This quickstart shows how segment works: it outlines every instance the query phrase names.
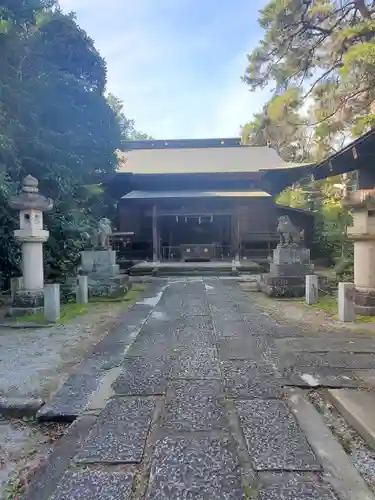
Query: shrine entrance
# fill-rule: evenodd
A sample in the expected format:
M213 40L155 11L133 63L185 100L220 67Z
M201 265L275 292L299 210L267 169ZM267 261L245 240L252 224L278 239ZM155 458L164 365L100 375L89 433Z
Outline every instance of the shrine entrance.
M158 225L160 241L160 252L162 260L193 261L207 261L215 259L224 260L231 258L231 216L227 214L223 215L217 214L191 214L177 215L171 214L158 217Z

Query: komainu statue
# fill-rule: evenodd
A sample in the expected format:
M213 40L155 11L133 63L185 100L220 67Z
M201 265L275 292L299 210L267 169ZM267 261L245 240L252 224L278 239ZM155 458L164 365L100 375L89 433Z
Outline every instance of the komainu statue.
M90 234L90 241L93 248L110 249L110 237L112 233L111 225L109 219L105 218L101 218L99 222L97 228L93 230Z
M304 239L304 231L299 231L292 223L288 216L279 216L277 226L277 231L280 236L279 246L285 247L288 246L302 246Z

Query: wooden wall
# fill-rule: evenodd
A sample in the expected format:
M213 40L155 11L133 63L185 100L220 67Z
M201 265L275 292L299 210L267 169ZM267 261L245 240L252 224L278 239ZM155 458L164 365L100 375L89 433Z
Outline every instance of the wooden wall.
M291 209L287 207L281 207L275 204L273 198L251 198L244 200L234 199L230 200L225 204L218 202L217 209L223 211L232 212L232 242L236 241L238 226L237 219L239 222L240 241L250 243L276 241L277 237L276 232L277 224L277 220L280 215L288 215L295 226L300 230L304 229L307 243L311 245L312 235L313 217L305 212ZM150 213L152 202L142 205L133 200L130 202L125 202L119 203L118 210L118 229L122 232L135 232L134 241L143 242L152 242L152 237L150 217L145 217L145 212ZM208 212L215 210L210 199L211 206L208 210ZM191 205L194 207L194 201Z

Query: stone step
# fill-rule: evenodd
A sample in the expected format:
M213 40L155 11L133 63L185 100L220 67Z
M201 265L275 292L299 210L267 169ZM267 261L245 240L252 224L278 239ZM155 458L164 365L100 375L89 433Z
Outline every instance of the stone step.
M345 419L358 433L367 443L371 448L375 450L375 422L374 418L375 412L375 392L369 391L362 391L346 389L333 389L328 391L330 400Z
M217 263L213 262L209 263L193 263L189 262L185 263L164 264L156 266L152 263L142 263L142 265L137 265L128 270L131 276L145 276L149 275L169 277L178 276L236 276L243 273L256 275L263 270L262 268L256 264L249 262L249 265L244 265L233 267L231 263Z

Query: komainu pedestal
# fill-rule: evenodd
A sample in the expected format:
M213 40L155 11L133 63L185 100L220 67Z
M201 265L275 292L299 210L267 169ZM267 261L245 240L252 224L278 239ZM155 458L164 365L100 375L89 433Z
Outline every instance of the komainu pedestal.
M310 250L303 247L277 247L273 253L273 260L270 266L270 273L260 276L259 285L259 289L269 296L278 297L301 297L305 295L305 277L309 274L313 274L313 270L310 261Z
M261 276L258 283L258 289L269 296L278 297L301 297L305 295L305 277L309 274L313 274L313 269L310 260L310 250L303 246L303 236L292 224L290 220L287 216L279 217L277 230L280 235L280 243L274 251L269 273Z
M119 267L116 263L116 251L109 249L103 250L89 250L81 252L81 273L87 275L89 292L89 296L108 296L119 295L127 291L129 278L128 276L120 273Z

